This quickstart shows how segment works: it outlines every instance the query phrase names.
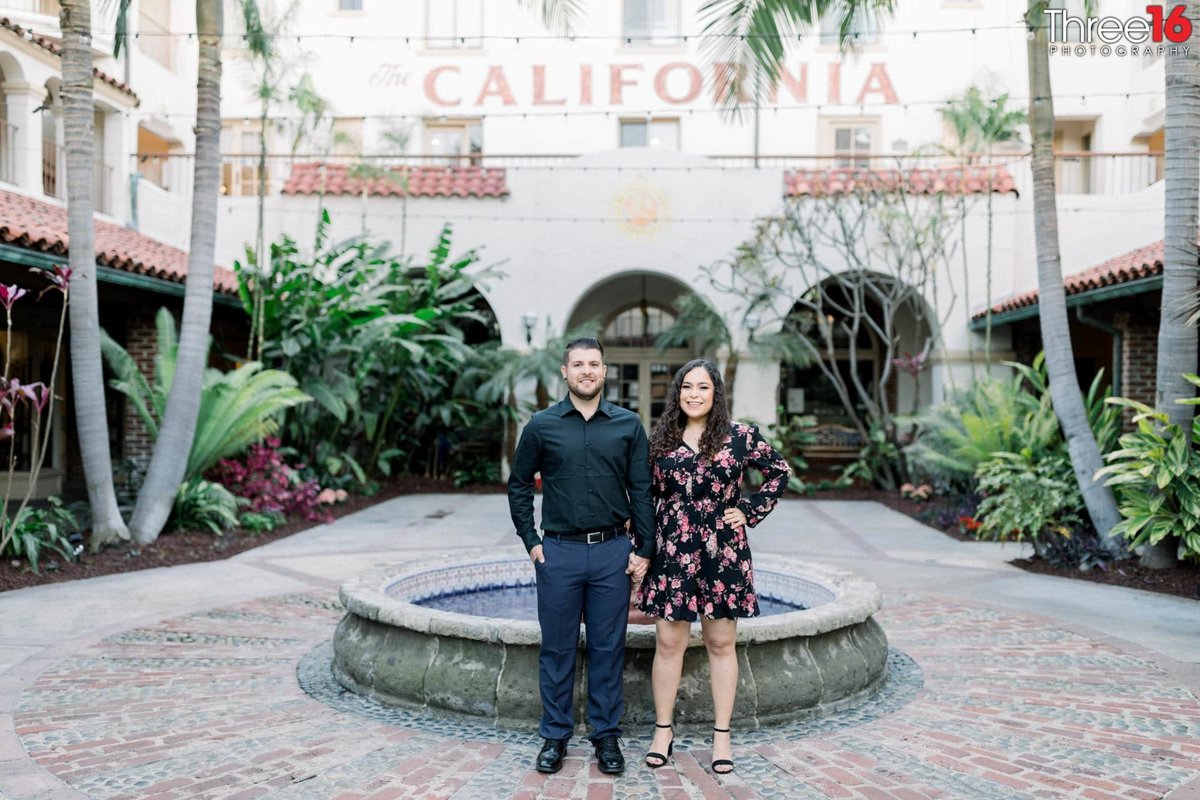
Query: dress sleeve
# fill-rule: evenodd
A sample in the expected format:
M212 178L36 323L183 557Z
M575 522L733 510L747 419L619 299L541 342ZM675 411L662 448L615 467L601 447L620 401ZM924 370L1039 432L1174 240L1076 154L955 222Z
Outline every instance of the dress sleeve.
M752 468L759 470L764 478L764 482L757 492L744 497L738 502L737 507L746 515L748 526L753 527L763 520L773 509L786 490L791 473L791 469L786 459L763 438L757 427L749 426L745 435L748 440L747 451L742 464L743 469Z

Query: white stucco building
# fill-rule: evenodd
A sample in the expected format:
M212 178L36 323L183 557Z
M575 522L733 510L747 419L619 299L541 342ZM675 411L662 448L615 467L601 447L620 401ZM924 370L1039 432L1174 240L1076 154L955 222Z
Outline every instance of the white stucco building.
M301 0L274 37L286 65L269 115L266 234L310 242L320 202L332 213L335 237L368 233L412 254L426 251L445 222L453 223L456 248L479 248L483 264L498 264L506 276L482 289L505 343L519 349L593 319L612 342L613 392L651 418L661 385L686 351L658 355L641 334L669 321L682 292L699 293L729 321L740 361L735 413L767 421L788 398L779 363L750 356L743 299L715 291L703 271L752 236L756 220L780 211L787 195L803 195L829 171L934 163L931 154L956 145L939 109L972 85L1024 109L1028 99L1023 4L956 0L901 4L895 17L860 20L854 54L843 56L828 25L790 40L778 89L732 122L714 108L724 73L699 15L700 0L624 0L590 3L572 38L560 36L514 0ZM1155 49L1148 55L1052 54L1063 274L1082 270L1162 238L1163 55ZM103 19L97 23L97 67L114 79L96 83L104 176L101 212L167 243L186 247L195 79L192 4L171 0L134 0L131 21L139 35L120 62L110 58ZM54 0L0 2L11 36L0 40L1 100L0 179L17 191L59 202L60 190L48 182L54 113L55 56L13 26L55 35ZM226 2L224 173L217 263L229 266L254 238L260 105L235 3ZM955 180L972 197L957 291L924 298L934 317L946 319L917 399L912 379L902 375L893 390L900 403L936 401L953 375L966 375L983 348L970 318L984 303L986 185ZM1024 144L997 149L992 298L997 300L1036 286L1029 167ZM288 90L305 81L328 105L314 131ZM1145 16L1144 3L1106 2L1104 15ZM1012 353L1008 327L995 330L1000 356ZM277 19L286 3L263 0L267 20ZM30 111L47 102L51 111L32 124ZM920 335L901 349L921 350Z

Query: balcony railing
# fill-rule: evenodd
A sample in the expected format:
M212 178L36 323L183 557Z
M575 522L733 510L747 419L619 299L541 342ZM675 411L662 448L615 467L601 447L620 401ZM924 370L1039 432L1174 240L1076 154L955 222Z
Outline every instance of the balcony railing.
M1136 192L1148 187L1163 178L1163 154L1159 152L1141 153L1117 153L1083 151L1056 153L1056 189L1059 194L1085 194L1106 195Z
M15 183L15 152L14 147L15 135L17 127L6 122L0 121L0 182Z
M846 157L834 155L716 155L705 157L711 167L729 169L877 169L881 170L954 169L968 164L975 170L990 164L1007 170L1021 195L1026 197L1032 185L1029 153L966 157L933 153L916 155L876 155L854 156L854 163L846 163ZM286 182L293 164L319 161L363 170L426 167L469 167L520 169L589 169L583 165L576 166L579 154L479 154L457 157L438 155L329 155L317 153L269 154L266 159L266 194L277 194ZM1055 153L1057 193L1062 194L1114 195L1141 191L1162 178L1162 153L1156 152L1113 153L1084 151ZM222 193L227 196L255 196L258 191L259 156L227 154L222 156ZM169 159L192 159L191 154L133 154L133 169L150 174L160 173ZM648 168L662 171L704 169L705 165L664 165Z

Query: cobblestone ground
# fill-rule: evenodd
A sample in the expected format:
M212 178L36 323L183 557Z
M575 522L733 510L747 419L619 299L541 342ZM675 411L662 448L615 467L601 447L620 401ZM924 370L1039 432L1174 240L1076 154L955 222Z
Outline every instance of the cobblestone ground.
M616 780L598 773L583 739L573 743L562 773L547 777L529 770L538 742L533 736L374 705L337 691L328 678L329 640L341 613L332 594L315 593L268 598L185 616L110 637L44 672L19 699L15 728L30 756L68 786L95 798L433 798L801 798L922 799L1063 798L1154 800L1200 773L1200 701L1149 662L1031 616L918 597L892 598L879 618L893 647L889 685L873 702L830 718L734 735L737 773L717 778L705 769L710 756L703 737L682 736L673 767L651 771L637 762L648 741L644 736L625 740L631 768Z

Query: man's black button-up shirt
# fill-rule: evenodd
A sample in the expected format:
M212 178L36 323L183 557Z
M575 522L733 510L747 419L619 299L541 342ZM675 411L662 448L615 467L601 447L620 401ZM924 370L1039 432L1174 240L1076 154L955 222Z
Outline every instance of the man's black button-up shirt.
M638 555L649 558L654 554L655 540L648 439L637 414L603 400L590 420L585 420L568 397L533 416L522 433L516 450L508 484L510 512L517 532L528 550L541 543L534 522L533 498L535 473L541 472L543 497L542 530L563 533L600 530L620 525L630 518Z

